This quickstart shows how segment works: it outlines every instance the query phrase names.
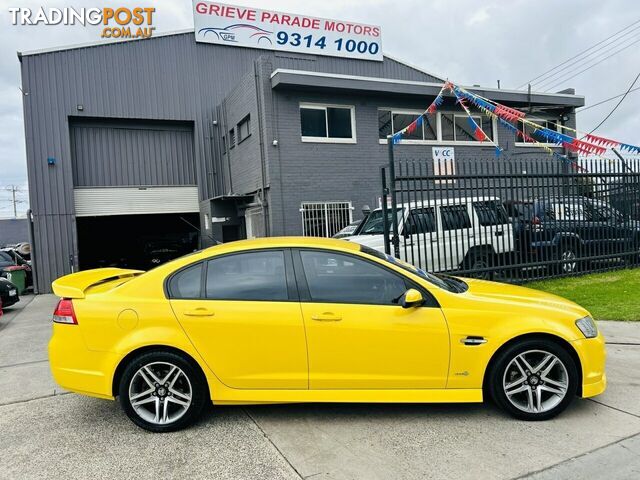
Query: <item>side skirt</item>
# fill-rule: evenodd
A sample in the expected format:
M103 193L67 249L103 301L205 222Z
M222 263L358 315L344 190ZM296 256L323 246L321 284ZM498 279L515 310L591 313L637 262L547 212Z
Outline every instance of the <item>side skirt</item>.
M478 403L483 401L483 394L482 389L424 389L420 390L408 389L382 390L245 390L224 388L215 391L212 400L214 404L223 405L272 403L322 403L326 402L347 403Z

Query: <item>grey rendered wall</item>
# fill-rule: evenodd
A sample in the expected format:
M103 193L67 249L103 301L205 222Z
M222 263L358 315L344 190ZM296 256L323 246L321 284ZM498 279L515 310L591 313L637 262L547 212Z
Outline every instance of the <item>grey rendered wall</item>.
M73 172L73 184L77 187L86 187L120 185L195 185L196 181L192 124L178 125L174 123L135 123L120 121L116 122L84 122L71 124L71 145Z
M34 216L37 255L36 274L42 291L47 291L51 280L70 272L77 252L73 197L73 172L71 156L69 117L75 117L186 121L193 122L195 173L201 200L225 193L223 184L219 183L221 159L216 143L213 122L217 117L216 107L244 76L252 71L254 61L261 56L271 56L276 67L411 80L433 81L434 77L392 60L374 62L325 57L273 54L266 51L196 43L192 32L155 38L22 56L21 63L23 100L30 200ZM55 166L47 166L48 157L56 158ZM256 184L256 172L247 182Z
M21 218L17 219L0 219L0 248L8 244L12 244L29 241L28 222L27 218Z
M377 107L391 107L423 110L427 103L397 98L334 94L319 94L297 91L274 91L272 100L275 124L274 137L278 139L277 152L270 148L272 235L302 235L302 224L299 209L303 201L351 201L354 208L354 218L361 218L360 209L365 205L376 208L381 194L381 180L380 167L388 163L387 144L379 144ZM303 143L300 137L299 102L333 103L355 106L357 144ZM548 161L549 172L561 170L562 164L554 158L546 156L539 148L514 146L515 135L498 124L498 137L501 147L506 149L500 157L495 157L495 149L490 146L455 146L456 165L472 165L485 173L504 171L505 162L511 158ZM423 159L430 166L432 157L432 145L397 145L395 151L396 159Z

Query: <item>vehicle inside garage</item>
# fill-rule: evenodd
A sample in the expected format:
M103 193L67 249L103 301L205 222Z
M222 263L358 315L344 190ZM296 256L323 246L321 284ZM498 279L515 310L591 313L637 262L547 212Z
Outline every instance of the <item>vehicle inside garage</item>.
M197 212L177 214L121 215L77 218L77 231L80 269L85 269L114 266L125 268L147 270L167 261L199 249L199 233L196 227L199 221Z

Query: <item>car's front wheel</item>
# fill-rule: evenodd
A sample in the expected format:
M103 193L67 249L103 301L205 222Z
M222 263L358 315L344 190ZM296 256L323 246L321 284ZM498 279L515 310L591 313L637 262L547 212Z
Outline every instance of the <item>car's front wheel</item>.
M576 364L570 354L556 342L544 339L533 339L515 343L500 353L493 366L490 377L490 391L495 402L515 417L526 420L544 420L552 418L564 410L576 396L579 376Z
M126 367L119 383L119 394L120 402L126 414L135 424L149 431L158 432L174 431L184 427L196 420L200 416L208 398L208 391L205 377L196 365L181 355L167 351L152 351L136 356Z

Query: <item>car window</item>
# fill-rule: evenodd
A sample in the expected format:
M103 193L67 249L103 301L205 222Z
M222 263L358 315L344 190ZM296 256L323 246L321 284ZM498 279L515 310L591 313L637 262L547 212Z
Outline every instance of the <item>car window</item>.
M470 228L471 223L466 204L458 205L441 206L440 208L442 220L442 227L444 231L467 228Z
M427 208L418 208L411 210L408 221L407 229L407 233L411 235L414 234L430 233L436 231L436 224L435 211L433 207Z
M366 219L364 224L360 230L359 235L379 235L384 233L383 218L383 213L381 209L376 209ZM391 209L387 209L387 221L389 226L389 230L392 230L393 214ZM397 208L397 219L399 220L402 215L402 208Z
M556 203L553 206L554 218L558 220L585 220L585 213L582 202L577 200L573 201L569 199L568 201Z
M0 252L0 262L9 262L13 263L13 259L12 258L7 252L1 251Z
M400 298L407 289L404 279L397 275L377 265L350 255L321 251L300 251L305 275L312 302L348 303L386 305L397 305Z
M481 201L473 203L473 207L481 226L502 225L508 223L508 219L507 214L503 206L500 202L492 200L493 201Z
M285 267L284 252L279 250L272 251L261 251L241 253L208 260L206 280L206 298L216 300L276 301L288 301L288 294Z
M182 270L173 276L170 281L169 290L171 298L180 299L193 299L201 297L202 265L202 263L200 263Z

